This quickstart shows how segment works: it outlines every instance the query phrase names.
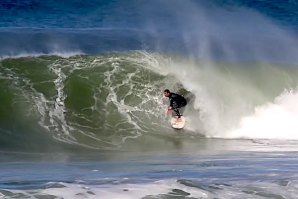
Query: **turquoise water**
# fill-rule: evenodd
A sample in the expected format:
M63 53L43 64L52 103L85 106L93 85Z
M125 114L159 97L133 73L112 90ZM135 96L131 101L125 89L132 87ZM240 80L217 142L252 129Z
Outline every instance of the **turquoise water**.
M297 1L250 1L240 0L226 1L216 0L210 1L174 0L170 2L158 0L147 2L133 1L113 1L97 0L87 2L78 0L58 2L49 0L41 2L33 1L1 1L0 10L0 198L127 198L160 199L179 198L189 199L198 198L295 198L297 194L297 157L298 124L297 15ZM185 112L187 123L183 130L177 131L171 128L164 111L169 101L162 97L162 91L166 88L183 95L189 100Z

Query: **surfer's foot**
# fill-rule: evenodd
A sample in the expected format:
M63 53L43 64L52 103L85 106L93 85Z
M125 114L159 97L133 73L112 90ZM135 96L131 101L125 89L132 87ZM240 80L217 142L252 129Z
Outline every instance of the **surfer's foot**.
M183 120L181 118L177 118L176 122L181 122Z

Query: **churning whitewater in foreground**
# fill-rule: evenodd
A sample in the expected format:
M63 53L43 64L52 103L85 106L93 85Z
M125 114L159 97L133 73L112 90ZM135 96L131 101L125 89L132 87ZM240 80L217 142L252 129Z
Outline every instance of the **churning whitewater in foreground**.
M296 168L297 162L296 153L290 152L230 152L223 152L209 150L193 153L174 153L152 154L144 152L142 154L112 153L81 155L75 155L57 154L48 156L44 154L15 154L15 158L22 156L23 162L16 161L9 155L2 154L2 160L8 161L1 164L0 196L4 198L119 198L124 199L181 198L222 198L226 199L231 198L295 198L297 194L297 179ZM18 183L13 179L18 176ZM36 161L40 157L44 161ZM250 143L246 146L253 147ZM196 150L201 150L198 145Z

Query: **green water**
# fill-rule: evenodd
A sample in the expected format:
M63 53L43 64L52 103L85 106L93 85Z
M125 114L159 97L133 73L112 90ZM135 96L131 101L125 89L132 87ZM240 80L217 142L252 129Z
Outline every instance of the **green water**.
M212 137L214 132L224 138L224 134L220 134L239 122L240 118L252 112L255 106L260 105L272 100L286 89L294 89L297 84L297 72L293 66L277 66L259 63L234 63L230 64L195 61L180 57L154 54L135 51L124 53L112 53L92 56L80 55L70 57L48 56L12 58L3 59L0 63L0 114L1 148L18 150L28 149L55 150L79 148L104 150L131 148L136 148L155 143L159 146L177 136L192 140L191 136L200 137L205 136ZM188 124L185 133L178 133L169 127L168 120L163 113L167 103L162 97L162 92L165 88L169 88L187 96L190 103L187 108Z

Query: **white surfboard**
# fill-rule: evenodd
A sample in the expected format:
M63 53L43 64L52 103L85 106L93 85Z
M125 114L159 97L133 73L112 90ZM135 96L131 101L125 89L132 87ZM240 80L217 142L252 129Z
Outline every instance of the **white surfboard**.
M177 118L176 117L172 117L170 122L172 127L175 129L183 129L185 125L186 121L185 117L183 116L181 116L181 121L177 122Z

